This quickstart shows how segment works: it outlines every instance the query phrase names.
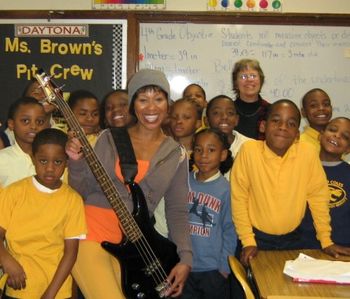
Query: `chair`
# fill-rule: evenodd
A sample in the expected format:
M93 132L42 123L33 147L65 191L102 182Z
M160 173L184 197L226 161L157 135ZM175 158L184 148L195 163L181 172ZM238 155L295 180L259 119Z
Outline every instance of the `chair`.
M0 279L0 298L2 297L3 291L4 290L8 275L6 272Z
M247 299L255 299L254 293L253 292L249 284L246 272L244 268L241 263L237 260L237 258L233 256L229 256L229 263L232 271L241 285L244 291L246 298Z

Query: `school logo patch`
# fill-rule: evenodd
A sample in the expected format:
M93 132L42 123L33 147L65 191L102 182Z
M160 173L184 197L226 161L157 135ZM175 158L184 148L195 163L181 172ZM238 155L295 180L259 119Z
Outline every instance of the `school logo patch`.
M343 188L343 184L337 181L336 181L333 180L328 182L328 185L331 195L329 203L329 207L331 208L335 208L341 206L348 200L347 195L344 189Z

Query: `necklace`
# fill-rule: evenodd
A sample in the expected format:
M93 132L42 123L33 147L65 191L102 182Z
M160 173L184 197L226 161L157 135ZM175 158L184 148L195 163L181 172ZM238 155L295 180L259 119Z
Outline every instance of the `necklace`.
M259 106L257 110L252 113L249 114L245 113L243 113L236 105L236 109L238 113L238 114L244 117L248 117L246 118L252 117L258 114L258 113L261 109L261 105L260 108Z

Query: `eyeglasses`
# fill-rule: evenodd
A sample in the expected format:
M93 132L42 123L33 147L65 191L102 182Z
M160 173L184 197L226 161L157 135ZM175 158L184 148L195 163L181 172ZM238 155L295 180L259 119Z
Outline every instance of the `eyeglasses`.
M254 80L259 76L256 74L241 74L239 77L240 79L245 80L250 79Z

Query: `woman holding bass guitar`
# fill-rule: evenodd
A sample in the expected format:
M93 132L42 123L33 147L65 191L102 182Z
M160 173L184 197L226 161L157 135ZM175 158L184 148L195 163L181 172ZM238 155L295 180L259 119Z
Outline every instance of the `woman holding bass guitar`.
M125 225L121 218L124 213L115 212L109 198L101 189L83 157L86 152L77 138L71 138L67 144L66 151L69 156L69 183L84 197L88 231L87 239L80 242L77 261L73 270L73 275L84 295L88 299L97 299L134 298L125 288L136 290L135 297L140 298L178 297L181 293L186 279L191 269L192 257L192 252L189 234L187 206L188 184L188 163L184 149L170 137L163 134L161 124L168 114L170 86L163 72L152 70L141 70L132 77L128 85L130 108L130 113L136 117L137 121L128 131L137 162L138 170L135 180L142 189L148 208L145 219L135 227L138 240L138 229L148 227L148 215L152 215L161 198L165 198L165 211L170 239L176 244L179 262L174 264L168 271L158 270L158 263L151 260L151 267L147 267L141 262L136 265L129 261L128 246L119 248L123 253L119 255L120 267L115 257L100 246L103 241L118 243L122 242L125 232L130 230L130 225ZM130 192L130 186L125 186L119 163L118 153L110 128L102 132L94 148L95 152L117 189L121 199L126 206L128 214L137 208ZM131 278L126 279L128 270L123 265L132 268L138 268L146 276L152 276L157 290L155 295L143 290L139 291L140 280L136 282ZM147 259L149 255L153 256L153 249L159 247L155 251L155 255L166 252L166 247L157 243L158 237L153 237L152 232L146 245L141 241L141 261ZM130 241L134 244L132 236L126 233ZM146 282L148 289L154 287ZM148 236L149 231L141 231Z

